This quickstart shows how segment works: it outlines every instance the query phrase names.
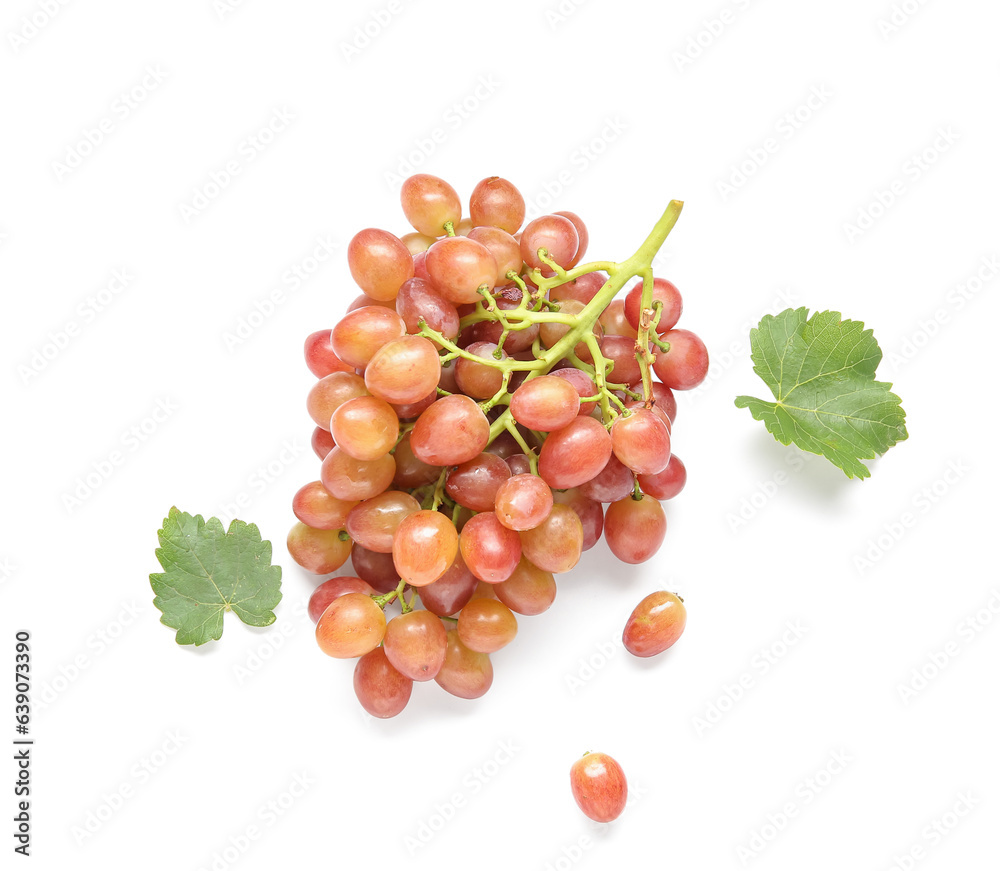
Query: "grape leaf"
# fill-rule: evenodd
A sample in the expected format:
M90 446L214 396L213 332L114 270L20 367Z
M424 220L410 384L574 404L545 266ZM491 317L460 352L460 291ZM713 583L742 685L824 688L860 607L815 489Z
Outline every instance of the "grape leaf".
M763 421L768 431L785 446L793 442L801 449L824 456L851 477L867 478L871 473L861 459L873 459L907 437L904 412L900 398L891 392L892 384L874 380L882 354L871 330L865 330L863 322L842 320L840 312L818 312L809 318L806 307L764 316L757 328L750 331L751 355L755 371L773 392L775 403L744 395L736 398L736 407L748 408L755 419Z
M164 573L150 574L150 582L155 595L154 604L162 613L161 622L176 630L176 643L201 645L222 636L224 612L232 610L244 623L253 626L268 626L276 620L273 609L281 599L280 586L281 568L271 565L272 548L270 542L262 539L257 526L233 519L227 533L218 518L212 517L206 523L200 515L193 516L172 507L158 534L160 546L155 553Z

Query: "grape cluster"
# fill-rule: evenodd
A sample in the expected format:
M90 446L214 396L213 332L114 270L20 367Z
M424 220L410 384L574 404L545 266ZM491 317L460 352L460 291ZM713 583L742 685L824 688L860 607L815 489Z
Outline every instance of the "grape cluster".
M293 496L294 525L287 546L296 563L319 575L336 572L350 557L355 575L334 577L318 585L308 604L320 649L336 658L358 658L353 684L362 706L374 716L392 717L407 705L414 681L433 681L461 698L479 698L494 679L490 655L515 639L518 615L538 615L551 605L557 592L554 575L571 569L602 535L617 558L632 565L652 558L665 538L666 520L660 501L674 497L685 485L686 469L671 451L671 431L677 408L673 391L696 387L708 370L707 349L694 333L676 327L683 305L676 286L652 274L651 261L679 215L682 204L673 200L645 242L628 261L580 264L590 241L585 223L573 212L558 212L524 223L526 203L514 184L494 176L474 188L465 219L458 193L442 179L421 173L406 180L401 190L402 210L415 231L399 236L380 229L362 229L348 245L348 268L362 292L336 326L310 334L305 343L306 363L318 379L307 396L307 410L316 424L312 444L322 463L319 477ZM622 299L614 297L637 277Z

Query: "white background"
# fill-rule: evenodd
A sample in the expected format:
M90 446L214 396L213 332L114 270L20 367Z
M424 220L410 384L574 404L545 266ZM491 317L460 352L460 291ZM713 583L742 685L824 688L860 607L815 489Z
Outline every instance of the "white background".
M352 7L314 2L65 3L50 17L41 0L3 4L0 260L3 415L0 618L2 740L13 738L14 630L31 630L34 661L33 863L42 868L256 869L290 867L622 868L974 868L995 860L1000 774L997 691L1000 599L995 557L996 272L985 264L1000 253L997 4L986 2L635 2L461 4L425 0ZM522 620L515 644L494 656L496 683L486 698L469 703L422 684L401 716L383 723L362 715L351 688L352 665L320 654L302 606L314 582L285 553L291 494L318 474L303 400L312 380L300 357L305 334L331 325L354 295L343 252L349 238L366 225L406 232L393 177L418 169L444 176L466 196L480 177L507 176L541 209L574 209L588 221L594 259L625 259L673 197L687 202L658 266L685 294L683 325L703 335L716 361L706 388L681 400L673 445L690 469L688 487L668 508L668 541L652 564L625 570L601 543L565 578L551 612ZM764 313L791 305L835 309L872 327L886 355L880 373L904 399L910 438L873 464L872 479L852 482L823 460L780 447L732 399L739 393L768 394L751 370L747 330ZM197 651L178 647L150 601L156 531L169 507L228 517L242 496L240 516L259 525L285 572L277 625L253 631L229 616L222 641ZM682 592L689 606L688 631L668 656L638 662L612 646L635 602L661 585ZM568 767L585 749L609 751L624 765L635 800L614 825L584 819L569 794ZM224 340L324 240L337 250L235 348ZM278 111L294 117L264 150L247 143ZM99 313L86 307L118 270L130 280ZM208 183L232 159L241 170L220 193ZM0 794L5 821L14 814L11 761ZM379 15L390 20L367 45L355 32ZM136 87L144 98L126 115L120 95ZM84 137L105 119L110 127L95 148ZM904 700L917 668L932 676ZM205 186L218 195L184 216ZM107 475L97 471L115 449L122 459Z

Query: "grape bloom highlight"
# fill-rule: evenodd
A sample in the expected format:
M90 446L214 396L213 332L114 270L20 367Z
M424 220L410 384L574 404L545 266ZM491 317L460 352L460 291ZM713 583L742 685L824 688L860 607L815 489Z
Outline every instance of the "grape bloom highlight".
M650 559L664 542L668 523L661 502L680 493L687 471L670 446L677 406L673 393L701 384L710 365L704 343L691 330L676 327L682 313L682 297L675 285L653 274L652 260L678 219L683 203L672 201L639 249L627 260L580 263L591 241L584 221L572 211L540 216L523 227L526 203L514 184L494 176L475 185L465 217L460 195L444 180L422 173L406 180L401 189L402 210L414 230L399 235L377 228L362 229L348 245L348 267L361 292L334 328L315 331L305 341L306 365L316 379L305 404L316 427L311 442L321 462L317 480L305 484L292 499L296 522L286 544L297 564L320 576L336 572L350 560L355 574L321 581L308 604L320 648L331 657L357 660L353 686L360 703L373 717L393 717L405 708L415 682L434 682L456 697L481 697L494 681L491 654L516 640L519 618L543 613L557 597L554 575L571 570L602 535L617 558L631 565ZM643 656L654 646L634 630Z

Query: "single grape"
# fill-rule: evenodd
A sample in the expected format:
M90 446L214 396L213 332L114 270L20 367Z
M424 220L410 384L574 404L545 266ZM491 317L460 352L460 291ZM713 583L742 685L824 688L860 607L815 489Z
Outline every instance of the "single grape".
M318 426L314 428L311 440L311 446L319 459L323 460L331 450L335 447L335 443L329 431L322 427Z
M522 259L529 268L540 268L546 270L550 269L539 257L539 249L546 249L548 258L564 268L569 268L579 248L579 235L573 222L566 217L558 215L546 215L535 219L526 225L521 235L520 243Z
M501 370L490 364L497 361L493 354L498 348L493 342L474 342L465 349L468 353L488 362L481 363L462 357L455 361L455 378L460 391L475 399L489 399L499 391L502 385L503 375ZM506 354L501 351L501 359L506 359Z
M380 306L364 306L346 314L332 330L332 346L337 355L349 366L363 370L377 351L389 342L406 334L406 328L403 319L393 310Z
M346 517L346 530L354 541L367 549L382 553L392 553L394 537L399 525L404 519L420 510L420 504L411 494L395 490L386 491L355 505Z
M611 437L600 422L590 417L577 417L568 425L549 434L540 451L538 466L538 473L552 489L565 489L575 487L596 476L605 466L612 452Z
M337 498L347 501L360 501L377 495L390 487L395 471L395 461L390 453L371 461L356 460L338 446L331 451L321 464L320 479L328 491Z
M547 348L553 348L570 330L569 325L553 321L543 323L540 328L539 335L543 344ZM559 310L561 314L577 317L583 310L584 304L576 300L570 299L559 302ZM573 353L582 360L589 363L593 362L592 352L584 341L580 341L574 346ZM600 341L603 337L603 329L599 321L595 321L591 329L592 334Z
M604 272L594 272L585 274L576 279L552 288L549 293L549 298L553 301L574 300L584 304L589 303L597 294L609 278Z
M498 490L511 475L510 468L503 459L493 454L485 452L449 471L447 475L445 488L448 495L456 502L474 511L481 512L489 511L493 509Z
M525 217L526 209L524 198L513 184L504 179L495 176L480 181L473 190L470 199L470 214L475 227L489 226L498 228L510 234L517 233Z
M412 255L400 239L387 231L369 228L357 233L348 245L348 264L353 278L365 294L377 300L387 301L394 299L402 283L413 277L413 266Z
M358 502L351 500L342 500L335 497L324 487L321 481L315 481L307 484L298 490L293 498L292 505L294 515L306 525L313 528L327 530L333 529L337 530L344 529L348 514Z
M424 252L437 240L435 236L430 236L414 231L403 235L399 237L410 253L414 255Z
M390 451L394 446L399 434L399 421L393 408L382 399L372 396L360 396L340 404L331 416L330 431L338 447L353 458L364 461L376 460Z
M663 305L657 325L656 332L661 335L674 327L681 315L683 307L681 295L675 285L663 278L654 278L651 302L660 301ZM633 335L639 326L643 283L639 281L630 289L624 300L624 313L633 330Z
M458 551L458 531L446 516L436 511L421 510L405 518L397 529L392 549L394 565L401 578L414 586L423 586L440 578L452 564Z
M580 405L580 397L575 386L566 379L550 375L544 375L525 382L513 392L509 408L512 416L517 422L530 429L543 432L549 432L564 428L578 416Z
M329 431L333 414L342 403L369 393L362 378L352 372L336 372L322 378L313 385L307 397L307 411L317 426Z
M348 593L334 600L321 615L316 627L316 637L321 650L328 655L337 658L354 658L365 654L380 645L386 630L386 620L382 609L367 595L359 593Z
M662 507L656 499L646 494L637 499L631 497L617 501L608 506L605 515L604 535L612 552L620 561L631 564L637 564L648 560L660 549L666 533L666 518Z
M400 578L393 561L392 554L381 553L370 550L355 542L351 551L351 561L355 574L369 584L377 592L382 594L390 592L397 588Z
M402 319L407 333L416 334L421 331L420 320L424 321L427 326L449 339L455 339L459 333L459 317L455 305L437 292L429 281L418 278L413 278L403 284L396 299L396 311Z
M550 607L556 597L556 584L552 573L541 569L523 557L508 579L493 586L498 600L515 612L524 615L536 615L542 613Z
M611 429L611 438L614 455L626 466L637 474L655 474L665 469L670 459L671 447L669 425L660 420L651 409L639 408L617 418Z
M353 682L355 693L363 708L372 716L384 719L398 715L406 706L411 696L413 681L400 674L390 663L383 648L378 646L361 657L355 667Z
M575 801L585 815L597 822L610 822L618 818L626 807L628 793L626 779L622 768L616 760L604 753L587 753L573 764L570 771L570 784Z
M558 211L553 214L566 218L572 222L577 232L578 238L578 246L576 252L568 264L567 268L571 268L579 263L585 254L589 246L589 233L585 224L581 218L575 213L568 211Z
M389 403L400 421L414 421L419 415L433 404L438 398L437 388L436 387L424 397L416 402L408 403Z
M624 300L616 299L611 302L601 314L599 319L602 325L605 336L620 336L630 338L634 341L637 337L637 330L629 323L624 311Z
M635 336L630 337L605 335L600 342L601 354L613 364L608 372L607 381L629 385L637 385L641 379L641 370L636 354L636 343Z
M673 499L684 488L687 476L684 464L676 455L672 455L666 468L660 472L652 475L638 475L638 481L643 492L659 500Z
M337 570L345 563L351 552L351 539L344 540L340 539L340 530L321 530L310 527L298 521L288 533L287 548L294 561L307 571L317 574L327 574Z
M448 299L457 304L474 303L481 299L478 289L484 286L489 290L493 289L497 276L497 262L489 248L467 237L456 236L439 240L427 252L425 263L427 271L434 286Z
M581 550L585 551L591 549L601 537L604 524L604 509L601 503L583 495L580 488L574 488L567 490L553 492L554 502L570 507L580 519L583 535Z
M691 331L680 329L671 329L662 335L662 340L670 344L670 351L658 352L654 364L654 370L658 378L668 387L675 390L687 390L698 386L706 377L709 366L709 358L707 350L701 339Z
M476 515L467 521L462 529L459 541L464 562L470 571L479 579L492 583L497 583L507 579L513 571L521 556L521 543L517 532L501 524L494 512L485 511Z
M445 662L434 679L441 687L454 696L466 699L475 699L484 695L493 683L493 668L488 654L472 651L461 642L457 630L448 630Z
M418 402L436 390L441 372L440 358L434 344L429 340L419 336L405 335L387 343L374 354L365 370L365 385L372 394L388 402L401 404Z
M686 609L682 599L675 594L661 590L647 595L635 608L627 621L623 634L623 644L628 651L637 657L649 657L659 654L673 645L683 633L686 623Z
M530 466L524 472L511 476L500 485L496 492L494 502L497 519L504 526L511 530L522 531L534 528L547 518L553 505L553 496L550 487L539 477L529 472ZM521 454L526 464L529 458Z
M463 395L456 394L440 398L420 415L411 431L410 444L414 456L426 463L437 466L458 465L472 459L484 450L488 443L490 424L481 409L473 399Z
M588 499L601 503L610 503L630 496L634 490L635 476L631 469L625 465L613 454L609 459L603 470L596 476L578 487L579 492Z
M517 632L517 621L511 610L499 600L480 598L474 598L460 611L457 627L459 637L463 644L471 650L482 653L492 653L504 647L513 640Z
M523 555L539 568L555 573L567 572L579 562L583 547L583 527L579 516L570 506L556 503L545 520L534 528L520 533Z
M493 255L497 265L495 284L498 288L511 284L511 279L506 276L508 272L520 273L522 266L521 252L519 243L510 234L499 228L482 226L472 229L467 237L485 246Z
M428 174L415 174L404 181L400 191L401 204L405 215L410 224L420 233L430 237L438 237L445 233L444 223L450 222L454 225L460 221L462 213L461 201L455 189L442 179Z
M573 385L581 400L578 412L578 416L590 416L599 403L592 402L586 402L582 400L598 396L598 389L592 377L581 370L570 366L564 368L554 369L548 374L552 376L561 378Z
M450 616L458 612L472 597L479 581L467 568L459 550L452 565L440 579L419 588L420 599L426 609L439 616Z
M407 432L395 447L394 455L396 466L393 482L397 487L404 489L412 489L436 481L441 471L440 467L427 464L415 456L412 450L410 442L411 435Z
M305 340L304 349L305 360L310 371L319 378L340 371L354 371L352 367L342 361L333 350L331 338L332 329L326 329L311 333Z
M389 662L404 676L415 681L425 681L433 679L444 664L447 643L446 632L438 616L426 610L413 610L395 617L388 621L383 646Z
M511 471L512 476L525 475L532 474L531 469L531 460L526 454L518 453L507 457L506 461ZM547 488L543 481L543 485Z
M311 595L307 607L307 612L313 623L317 623L322 614L333 600L349 593L360 593L366 595L374 595L377 591L361 578L350 576L339 576L328 579L317 586Z

